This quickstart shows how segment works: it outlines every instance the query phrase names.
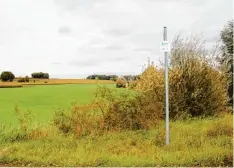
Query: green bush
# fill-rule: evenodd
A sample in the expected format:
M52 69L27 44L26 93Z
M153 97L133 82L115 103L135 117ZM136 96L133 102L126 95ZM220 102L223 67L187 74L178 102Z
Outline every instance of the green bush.
M0 76L1 80L5 82L8 81L12 82L14 80L15 76L12 72L8 71L3 71Z

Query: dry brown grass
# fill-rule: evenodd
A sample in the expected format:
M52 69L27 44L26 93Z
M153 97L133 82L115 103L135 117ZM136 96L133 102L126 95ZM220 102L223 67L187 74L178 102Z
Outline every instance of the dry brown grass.
M20 83L20 85L17 81L11 82L0 82L0 87L1 85L8 86L12 86L29 85L50 85L67 84L99 84L113 84L116 82L109 80L95 80L79 79L29 79L31 80L27 83L28 82Z
M15 88L22 87L22 85L14 82L0 82L0 88Z

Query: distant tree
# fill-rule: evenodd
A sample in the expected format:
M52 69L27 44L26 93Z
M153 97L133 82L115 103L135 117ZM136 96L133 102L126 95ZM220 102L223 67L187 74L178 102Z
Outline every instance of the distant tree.
M47 73L43 73L43 79L49 79L49 74Z
M2 81L6 82L7 81L13 82L12 81L14 80L15 76L12 72L8 71L4 71L0 74L2 75L0 76Z
M119 77L115 75L91 75L86 78L87 79L92 79L93 80L97 78L100 80L112 80L117 81L115 80Z
M117 75L108 75L110 76L110 80L115 81L119 78L118 77Z
M35 72L31 74L32 78L45 79L49 79L49 74L47 73L39 72Z
M226 24L224 28L221 32L221 35L220 33L222 43L221 47L222 55L220 60L223 69L226 74L228 81L228 88L229 104L232 105L233 105L233 19Z
M124 78L128 81L135 81L137 78L137 76L135 75L125 75Z

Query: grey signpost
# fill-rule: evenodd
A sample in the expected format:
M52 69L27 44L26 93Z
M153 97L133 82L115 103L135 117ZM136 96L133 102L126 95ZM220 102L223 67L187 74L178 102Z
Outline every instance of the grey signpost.
M169 95L168 91L169 93L168 80L168 59L169 43L167 41L167 27L164 27L163 40L165 42L163 42L166 47L165 48L163 51L164 51L165 59L165 105L166 121L165 120L166 127L166 145L170 144L169 143Z

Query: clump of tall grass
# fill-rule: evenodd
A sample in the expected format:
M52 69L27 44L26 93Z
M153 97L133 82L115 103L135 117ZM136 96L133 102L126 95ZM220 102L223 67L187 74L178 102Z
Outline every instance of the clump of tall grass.
M207 130L207 136L210 137L228 136L232 137L233 135L233 121L231 117L227 115L225 116L221 119L217 121L214 121L214 122L211 127L210 126Z
M68 134L74 134L78 136L88 135L92 134L96 134L100 132L102 129L102 116L98 115L97 113L98 107L94 104L83 105L73 104L71 110L72 111L69 111L59 110L55 112L53 120L53 124L63 133Z

